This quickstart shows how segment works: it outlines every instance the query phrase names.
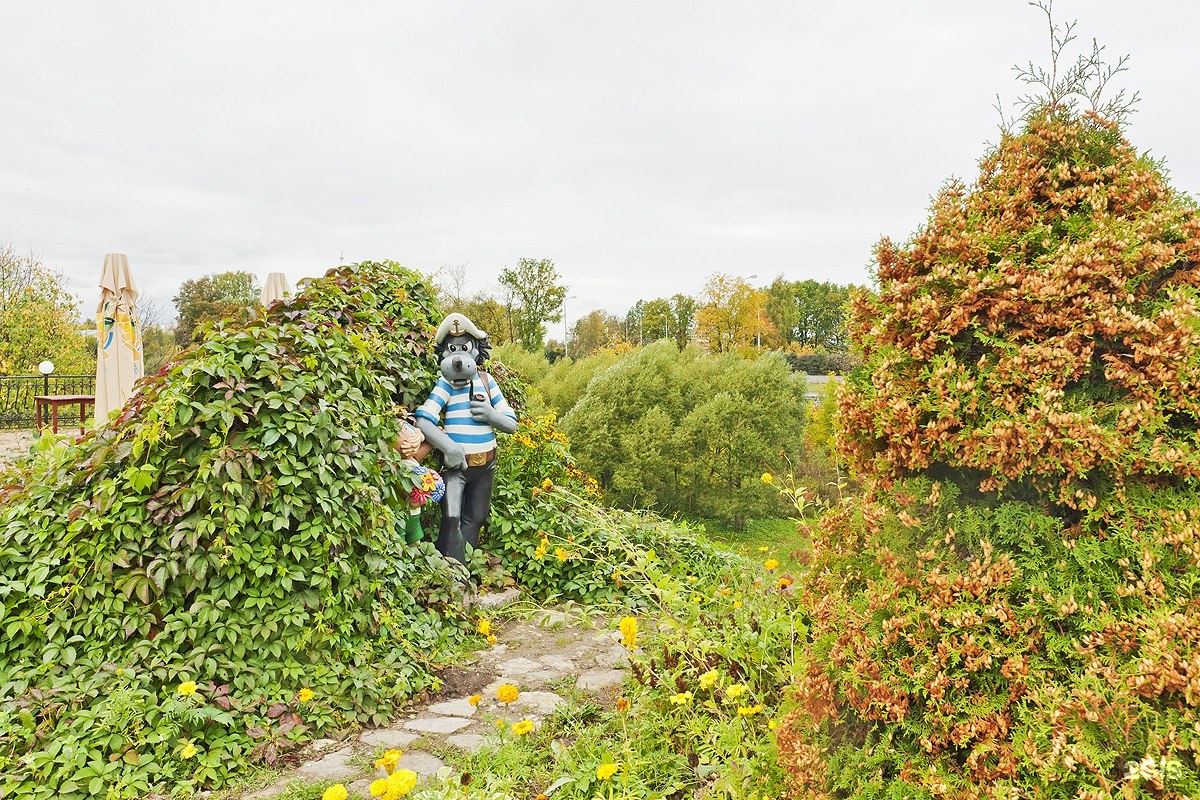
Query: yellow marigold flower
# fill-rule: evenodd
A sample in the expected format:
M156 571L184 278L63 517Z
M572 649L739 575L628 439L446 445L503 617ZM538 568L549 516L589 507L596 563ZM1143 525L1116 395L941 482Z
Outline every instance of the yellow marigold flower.
M550 490L554 485L550 478L545 478L540 487L544 490Z
M179 751L179 754L182 759L188 760L194 757L198 754L198 749L190 738L184 741Z
M321 800L347 800L348 794L347 790L344 785L339 783L329 787L323 792Z
M794 581L791 577L785 576L780 578L777 585L779 589L786 589L792 585Z
M397 749L389 749L376 763L376 768L385 770L390 773L398 766L402 756L402 751Z
M474 694L468 698L468 703L473 706L477 707L482 700L482 696L479 694Z
M769 551L769 547L765 546L761 546L758 548L758 552L760 552L765 553Z
M636 618L632 616L624 616L619 623L619 630L622 636L622 643L628 649L633 650L637 645L638 622Z
M764 706L760 704L756 704L752 706L739 706L738 711L738 716L753 716L763 711L764 710Z
M627 713L630 708L630 703L628 699L624 697L620 697L616 702L616 711L619 713Z
M500 719L499 719L494 722L495 726L499 729L503 729L505 725L505 724L504 720Z
M761 476L761 481L765 484L769 485L773 483L773 475L768 472L764 472Z
M487 641L490 646L494 646L497 642L497 637L493 634L489 634L487 637Z
M508 704L516 701L519 696L519 688L510 684L502 684L497 689L497 699L501 702Z
M188 697L195 695L197 692L198 687L196 682L188 680L180 683L177 688L178 693L183 696Z
M555 552L556 559L560 562L565 562L568 558L569 554L564 548L560 547L556 547Z
M747 688L744 684L737 683L729 686L725 691L726 696L731 699L737 699L746 693Z
M719 673L715 670L710 670L699 677L699 683L702 689L710 689L719 681Z
M779 562L775 559L768 559L764 564L765 569L770 572L772 572L778 568Z
M527 719L515 723L512 727L512 733L516 736L522 736L531 733L534 729L535 725L533 721Z
M733 604L733 608L738 609L743 607L743 602L739 600L735 600Z
M488 619L480 618L477 624L476 629L479 634L486 636L491 633L490 622Z
M369 791L372 796L384 798L384 800L397 800L411 792L417 785L417 774L410 769L400 769L385 778L373 781L369 787Z
M398 798L408 794L415 788L418 782L418 776L414 771L407 769L401 769L392 774L389 779L393 796Z
M693 698L693 694L689 691L677 693L670 699L670 703L677 705L685 705L691 702Z
M778 728L778 722L774 719L768 720L768 728L773 731Z
M597 768L596 775L597 779L603 781L607 781L612 779L618 769L618 765L614 763L606 763L601 765Z
M309 702L314 698L315 694L310 688L305 687L300 689L297 695L299 701L303 703Z

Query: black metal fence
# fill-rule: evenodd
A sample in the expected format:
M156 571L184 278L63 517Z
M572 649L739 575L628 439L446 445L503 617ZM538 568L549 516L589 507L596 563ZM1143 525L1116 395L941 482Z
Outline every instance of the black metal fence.
M10 430L37 428L34 397L40 395L86 395L95 393L95 375L0 376L0 429ZM60 407L58 416L60 428L80 425L78 405Z

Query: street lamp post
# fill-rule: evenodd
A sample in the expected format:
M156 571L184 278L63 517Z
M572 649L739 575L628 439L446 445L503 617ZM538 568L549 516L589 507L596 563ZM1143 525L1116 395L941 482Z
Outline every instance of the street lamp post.
M756 302L756 349L761 351L761 312ZM749 275L749 279L757 279L757 274Z
M44 360L38 364L38 371L43 375L43 396L49 396L49 376L55 371L55 366L51 360ZM47 423L47 408L43 405L42 412L42 425L44 428Z
M570 299L576 299L576 296L571 296L569 297L564 297L562 303L562 312L564 328L564 359L569 358L569 332L566 308L566 301Z

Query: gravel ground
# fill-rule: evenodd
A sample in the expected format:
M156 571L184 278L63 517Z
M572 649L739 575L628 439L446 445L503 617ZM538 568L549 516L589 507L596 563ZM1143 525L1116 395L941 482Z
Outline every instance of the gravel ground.
M0 466L6 466L28 453L29 448L36 438L36 431L7 431L0 431Z

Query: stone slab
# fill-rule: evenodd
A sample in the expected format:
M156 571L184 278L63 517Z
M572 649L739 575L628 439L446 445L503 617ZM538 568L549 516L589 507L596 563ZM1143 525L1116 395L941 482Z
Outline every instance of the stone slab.
M403 753L398 767L409 769L421 776L426 777L434 776L440 770L446 766L442 760L428 753L421 751L413 751Z
M626 665L629 660L629 652L623 647L609 647L595 654L594 661L600 668L613 669Z
M575 672L576 666L572 659L563 655L554 653L551 653L537 658L541 663L550 668L565 673Z
M418 734L395 728L364 731L359 738L360 742L370 747L378 747L402 749L406 747L413 741L419 738Z
M626 676L624 670L610 669L597 669L587 671L581 674L576 681L576 688L583 691L598 692L610 687L622 684Z
M547 668L542 664L536 661L522 657L505 659L497 664L497 668L501 675L508 678L520 678L543 671Z
M347 790L350 797L354 797L358 796L365 797L370 797L369 790L369 786L376 778L369 777L352 782L346 785Z
M452 735L446 738L446 743L467 752L476 752L483 746L484 740L484 736L477 734L463 733Z
M515 588L509 588L502 591L477 595L472 599L471 603L474 607L489 610L495 610L509 606L519 600L521 595L520 590Z
M534 716L547 716L552 713L557 706L566 702L562 697L552 692L540 691L521 692L516 702L512 704L513 708L523 710Z
M307 762L300 766L297 771L302 776L316 780L338 781L357 776L361 773L360 769L348 763L354 754L353 748L347 747L328 754L316 760Z
M405 723L404 727L409 730L431 733L446 734L453 733L472 724L472 720L455 717L419 717Z
M437 715L463 717L473 717L476 712L476 707L471 705L466 698L461 698L453 700L437 703L429 706L426 711Z
M341 741L335 739L321 738L312 742L311 747L318 752L323 752L331 749L341 744Z

